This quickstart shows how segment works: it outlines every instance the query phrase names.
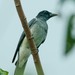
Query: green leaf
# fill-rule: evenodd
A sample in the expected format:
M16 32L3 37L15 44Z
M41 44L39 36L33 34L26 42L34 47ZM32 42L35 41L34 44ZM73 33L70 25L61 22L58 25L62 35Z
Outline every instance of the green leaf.
M8 75L8 72L1 69L0 70L0 75Z
M67 0L60 0L60 3L62 4Z
M69 19L68 23L68 27L66 40L66 45L65 54L69 53L72 49L73 45L74 47L75 39L72 38L72 32L71 34L73 27L73 20L75 16L75 15L72 14Z
M75 2L75 0L59 0L59 2L62 6L65 2L71 1Z

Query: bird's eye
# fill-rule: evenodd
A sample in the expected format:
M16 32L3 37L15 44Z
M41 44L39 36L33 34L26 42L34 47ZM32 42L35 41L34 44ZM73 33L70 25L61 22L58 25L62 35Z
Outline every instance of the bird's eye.
M50 15L48 14L46 15L47 19Z

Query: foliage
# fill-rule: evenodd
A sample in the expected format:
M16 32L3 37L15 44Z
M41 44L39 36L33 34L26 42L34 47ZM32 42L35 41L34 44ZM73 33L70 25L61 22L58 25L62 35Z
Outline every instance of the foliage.
M0 70L0 75L8 75L8 72L1 69Z
M73 46L74 46L75 40L75 38L72 37L72 33L73 27L74 23L73 25L73 20L75 16L75 15L72 14L69 19L68 24L67 36L66 41L66 45L65 54L66 54L71 51Z
M73 25L75 25L75 21L74 24L73 21L74 19L74 22L75 20L74 17L75 19L75 14L71 13L72 14L68 16L71 16L69 17L69 21L67 21L68 26L67 24L68 27L67 28L66 40L65 43L66 43L65 47L66 45L65 50L65 55L69 53L71 51L72 51L73 46L74 48L75 40L75 36L74 37L73 39L72 33L73 29L75 29ZM69 1L74 2L75 2L75 0L59 0L59 2L61 6L60 7L60 11L61 9L64 5L66 2L68 4ZM58 12L62 13L61 11ZM75 34L75 33L74 31L74 36ZM71 4L71 3L70 2L70 4ZM75 10L75 9L74 8L74 10ZM75 12L74 11L74 13L75 13ZM65 13L63 13L63 14L64 14Z
M75 0L60 0L60 4L64 4L66 2L71 1L75 2Z

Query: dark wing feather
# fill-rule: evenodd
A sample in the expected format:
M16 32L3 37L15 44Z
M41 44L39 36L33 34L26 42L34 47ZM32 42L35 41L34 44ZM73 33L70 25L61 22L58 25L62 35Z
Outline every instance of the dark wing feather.
M24 31L23 31L18 44L14 55L12 62L13 63L19 50L19 48L25 36L25 35Z
M26 36L24 31L23 31L18 44L13 58L12 63L14 62L17 54L19 50L21 43L22 45L23 40L25 37ZM36 19L35 18L33 19L29 22L29 27L31 28L34 24L35 22L36 24Z

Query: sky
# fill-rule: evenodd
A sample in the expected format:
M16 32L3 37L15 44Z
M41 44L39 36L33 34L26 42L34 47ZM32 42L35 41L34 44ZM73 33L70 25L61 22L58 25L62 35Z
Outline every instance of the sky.
M39 54L41 62L45 75L75 75L75 49L74 47L71 53L70 52L68 56L64 56L64 46L65 36L64 36L66 33L67 26L65 26L69 14L70 15L73 11L74 13L74 4L70 5L70 1L67 5L65 2L65 4L61 11L63 16L65 17L60 18L58 17L54 17L50 19L47 21L48 27L48 32L46 40L40 47L39 50ZM0 68L1 68L8 71L9 73L9 75L13 75L14 73L15 68L15 64L13 62L12 64L12 59L14 55L19 39L21 34L23 30L21 23L17 14L16 8L15 7L14 0L1 0L0 3ZM39 12L43 10L47 10L54 13L58 13L59 3L58 5L58 0L39 0L35 1L29 0L25 1L27 0L23 0L21 1L24 12L27 18L28 23L32 18L36 18L35 17ZM25 73L27 75L37 75L33 60L32 56L32 54L29 58L26 68Z

